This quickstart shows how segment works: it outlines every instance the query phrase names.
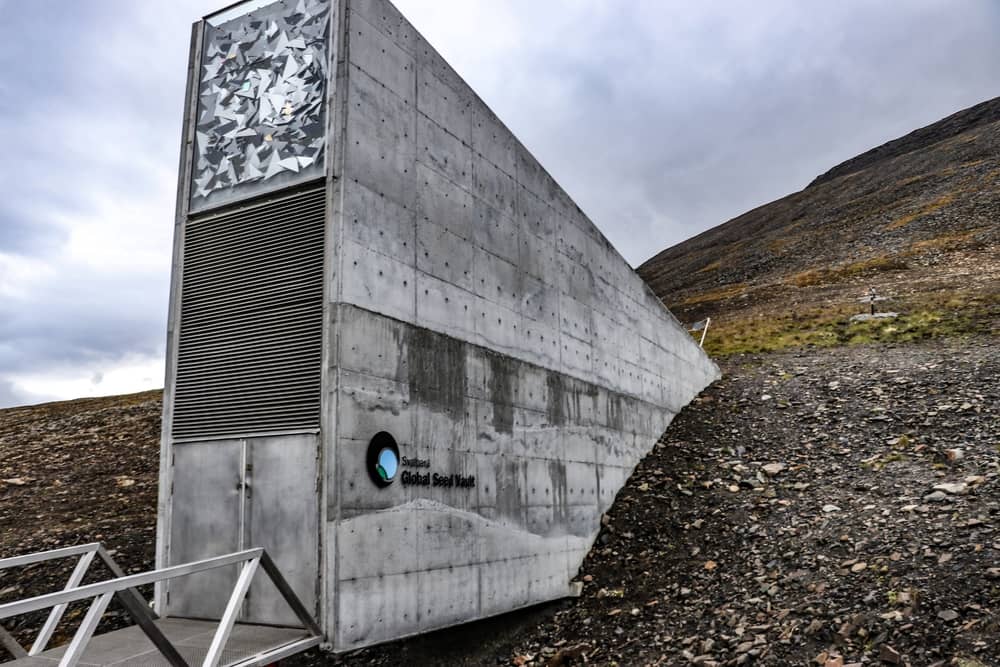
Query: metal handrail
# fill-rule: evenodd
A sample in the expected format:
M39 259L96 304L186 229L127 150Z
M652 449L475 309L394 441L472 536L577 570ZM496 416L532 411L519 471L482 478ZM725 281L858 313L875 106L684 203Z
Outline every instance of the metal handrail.
M79 586L96 556L100 558L115 577L123 577L124 573L110 554L100 543L90 543L71 547L67 547L2 559L0 559L0 571L75 556L81 556L64 587L64 591L73 590ZM44 651L63 616L67 607L67 603L53 605L53 609L28 652L0 625L0 641L14 657L18 658L38 655ZM137 590L129 589L123 602L126 607L145 607L146 603ZM149 612L153 621L157 616Z
M217 568L258 558L263 551L262 547L190 563L172 566L158 570L118 578L86 585L69 590L46 594L20 601L0 605L0 620L14 616L48 608L58 604L73 602L94 597L109 592L113 593L137 586L144 585Z
M0 559L0 571L11 568L24 566L41 562L94 552L101 546L100 543L89 543L82 545L55 549L47 551Z
M119 593L126 609L156 647L174 667L190 666L154 623L155 617L135 591L135 587L241 563L242 568L203 663L202 667L217 667L226 644L258 566L263 569L311 637L302 643L302 650L321 641L323 633L263 548L254 548L230 554L127 576L114 564L116 578L79 587L79 579L65 590L0 605L0 620L47 608L60 609L59 618L69 603L93 598L91 606L59 663L59 667L74 667L81 658L103 613L114 596ZM0 569L82 554L88 565L95 553L114 562L100 544L90 544L0 560ZM11 639L0 627L0 639L10 648ZM15 658L29 655L14 641L20 652L15 651ZM138 596L142 604L136 605L133 595ZM44 649L47 637L38 652Z

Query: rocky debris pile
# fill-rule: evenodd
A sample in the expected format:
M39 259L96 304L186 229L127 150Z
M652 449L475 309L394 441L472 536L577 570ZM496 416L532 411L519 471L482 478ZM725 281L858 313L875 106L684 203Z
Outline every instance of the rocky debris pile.
M440 658L433 645L451 641L454 630L429 635L418 652L409 641L358 652L329 664L682 665L723 666L746 665L958 665L974 667L1000 664L1000 360L992 340L899 347L864 347L732 358L724 366L725 377L684 410L620 493L580 574L583 597L554 607L547 622L513 629L504 653L494 646L482 651L472 639L462 660ZM316 657L298 664L327 664Z
M522 655L535 653L559 640L589 643L592 661L626 664L742 665L747 664L937 664L1000 665L1000 580L1000 357L989 343L967 347L869 348L732 360L726 378L680 416L652 456L643 462L610 514L598 545L583 567L584 599L556 616Z

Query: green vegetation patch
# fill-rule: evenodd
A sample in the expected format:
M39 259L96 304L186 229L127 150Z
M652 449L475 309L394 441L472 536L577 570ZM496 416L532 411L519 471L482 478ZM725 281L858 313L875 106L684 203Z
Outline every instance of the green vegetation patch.
M976 247L980 245L974 238L979 234L990 230L984 228L978 228L967 231L942 235L937 237L915 241L903 255L910 256L917 256L932 251L951 251L966 247Z
M679 306L688 306L705 303L720 301L742 295L746 290L746 285L743 283L728 285L701 293L685 298L679 302Z
M813 269L798 273L788 278L787 283L799 287L807 287L816 285L841 283L859 276L875 274L880 272L901 271L908 268L904 260L897 256L883 254L875 257L827 269Z
M821 347L875 343L902 343L939 338L989 334L993 323L1000 315L1000 295L980 295L961 293L945 298L925 295L895 302L892 308L901 312L897 318L853 322L849 319L863 310L852 304L826 309L814 308L798 311L776 312L767 317L759 316L729 320L722 317L714 320L706 338L705 349L711 356L722 357L743 353L758 353L810 346Z

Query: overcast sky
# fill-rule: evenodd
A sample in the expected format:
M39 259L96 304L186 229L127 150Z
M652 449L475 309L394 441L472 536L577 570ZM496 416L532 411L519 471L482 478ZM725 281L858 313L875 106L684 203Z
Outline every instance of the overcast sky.
M761 0L697 2L682 0L399 0L398 6L505 121L635 266L662 249L753 207L795 191L835 163L959 109L1000 94L1000 0ZM118 393L162 386L172 218L190 23L227 0L0 0L0 189L0 407L52 399Z

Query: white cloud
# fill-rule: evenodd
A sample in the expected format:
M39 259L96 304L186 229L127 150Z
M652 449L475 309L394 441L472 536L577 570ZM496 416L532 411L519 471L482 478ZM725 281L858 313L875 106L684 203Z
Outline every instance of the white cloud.
M109 366L98 364L77 364L62 368L51 368L39 373L15 374L8 379L17 395L24 396L70 398L122 394L159 388L163 387L164 365L163 359L131 355L119 362Z
M18 301L27 302L38 284L57 277L58 273L56 267L48 262L36 258L0 252L0 297L10 301Z

